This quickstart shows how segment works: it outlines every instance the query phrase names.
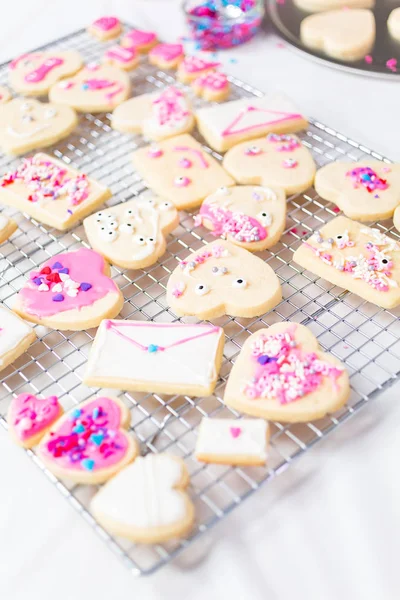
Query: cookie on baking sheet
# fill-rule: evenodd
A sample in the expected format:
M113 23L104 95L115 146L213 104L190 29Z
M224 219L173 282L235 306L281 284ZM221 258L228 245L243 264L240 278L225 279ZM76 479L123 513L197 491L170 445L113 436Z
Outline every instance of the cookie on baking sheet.
M178 226L179 222L178 212L172 203L151 194L143 194L142 196L101 211L86 218L84 222L85 231L91 246L111 263L127 269L140 269L154 264L164 253L166 249L166 235Z
M251 143L245 142L237 145L226 153L223 162L223 167L240 184L255 184L281 188L289 195L307 190L313 183L316 171L316 166L309 150L303 146L297 136L286 134L282 135L269 133L266 137L257 139Z
M278 304L282 298L281 286L278 277L265 261L244 249L223 240L217 240L202 247L191 254L176 267L167 282L167 302L176 315L191 315L203 319L212 319L224 315L250 318L264 314Z
M14 233L18 227L17 223L12 219L6 215L0 213L0 244L4 243ZM0 191L0 201L2 200L1 195L1 188Z
M184 58L178 67L176 76L178 80L186 84L191 82L200 76L215 70L220 64L219 62L211 61L205 59L195 55L183 57Z
M122 31L122 27L120 21L117 17L113 16L104 16L97 19L89 26L87 30L90 34L96 38L101 41L105 41L113 39L119 35Z
M230 465L261 466L265 464L268 456L268 445L270 433L268 423L262 419L221 419L204 417L200 423L195 451L195 458L202 462Z
M123 469L100 489L91 501L91 512L99 523L112 534L126 538L134 542L152 544L164 542L172 538L186 536L190 531L194 522L194 507L186 491L189 481L189 474L182 459L165 453L159 453L137 458L134 463Z
M113 318L119 313L123 305L123 296L115 283L110 278L110 268L101 255L91 250L83 248L76 251L61 253L46 261L40 269L31 272L28 280L18 293L14 309L16 313L30 321L55 329L77 331L88 329L99 325L103 318Z
M203 150L201 144L188 134L183 134L137 150L132 155L133 163L136 170L145 180L153 191L160 196L172 202L180 210L193 208L200 205L203 199L220 187L233 185L234 181L211 155Z
M286 96L279 94L271 94L260 98L243 98L218 106L205 107L197 111L196 117L199 130L211 147L219 152L223 152L241 142L247 141L267 134L272 132L279 133L295 132L306 128L308 124L307 120Z
M27 393L23 393L12 399L8 412L7 422L10 434L15 443L25 448L31 448L40 442L42 438L59 417L63 414L63 410L56 396L50 396L46 398L38 398L34 395Z
M195 122L191 106L185 94L173 85L165 88L160 92L143 95L129 99L116 108L112 115L111 124L114 129L124 132L142 133L147 139L158 141L189 132L194 128Z
M294 3L300 8L306 11L311 12L327 11L331 10L340 9L367 8L373 8L375 4L375 0L294 0Z
M11 100L12 96L10 90L6 87L1 85L0 88L0 105L4 104L9 101Z
M182 44L176 44L162 43L153 47L148 54L149 62L154 65L162 69L176 69L184 57L184 49Z
M47 94L51 86L56 82L64 77L75 74L82 66L82 59L79 53L75 50L68 50L66 51L57 51L35 52L22 55L10 62L9 67L9 80L10 84L15 91L21 94L31 96L41 96Z
M38 148L49 146L68 136L75 128L78 122L76 113L72 108L60 104L48 103L29 98L15 98L0 107L0 147L6 154L22 154Z
M84 378L85 385L137 391L196 396L206 396L211 395L215 387L223 357L224 337L222 328L208 324L157 323L128 320L104 320L99 327L90 354Z
M242 348L229 377L224 396L225 404L243 413L281 422L304 422L321 418L327 414L340 409L346 402L350 393L349 378L344 366L338 359L320 349L317 340L308 328L296 323L282 322L257 331L248 338Z
M209 72L195 79L192 84L192 88L196 95L210 102L220 102L226 99L230 93L230 84L226 75L219 72Z
M364 162L334 162L326 165L317 171L314 184L315 189L321 198L335 203L348 217L362 221L372 221L391 217L396 209L400 204L400 164L389 164L379 161L362 161Z
M25 212L40 222L60 230L66 230L104 203L111 195L109 189L82 173L68 166L63 162L43 153L38 153L31 157L22 159L17 168L5 174L0 180L0 202Z
M388 30L390 34L395 40L400 41L400 7L399 7L392 10L389 16L387 23Z
M144 54L150 51L158 42L157 36L155 32L134 29L128 32L122 37L121 43L124 47L135 48L139 52Z
M358 295L362 298L384 308L392 308L400 304L400 246L396 241L382 233L380 229L371 228L342 216L339 216L328 223L306 241L301 244L294 254L293 260L306 269L332 283Z
M0 371L4 369L26 351L29 347L36 339L36 334L32 327L24 321L12 311L0 305L0 367Z
M117 44L112 46L105 52L103 62L110 65L120 68L125 71L130 71L134 69L139 65L140 61L138 51L134 48L127 48L123 46Z
M88 400L74 407L54 423L39 445L37 451L38 455L47 469L57 477L84 484L99 484L110 478L120 470L135 459L139 452L139 446L135 439L126 430L130 424L130 412L119 398L100 396Z
M123 70L114 66L91 63L87 65L74 76L62 80L51 87L49 93L49 99L54 102L65 104L74 108L80 112L91 112L93 113L111 111L118 105L128 98L131 87L131 82L128 74Z
M196 226L202 225L209 229L216 235L250 251L261 251L271 247L278 242L285 228L286 216L286 198L283 189L255 186L233 186L219 188L204 200L198 214L194 218Z

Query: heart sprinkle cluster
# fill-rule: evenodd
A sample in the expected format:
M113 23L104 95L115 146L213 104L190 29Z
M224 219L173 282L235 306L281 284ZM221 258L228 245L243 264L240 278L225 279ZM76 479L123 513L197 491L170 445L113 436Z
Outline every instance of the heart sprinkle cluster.
M362 186L370 193L374 192L377 190L383 190L388 189L389 185L385 179L380 178L376 172L369 167L356 167L346 173L346 177L350 177L353 182L353 187L356 189Z
M51 292L53 295L52 300L55 302L60 302L64 301L66 295L70 297L76 297L79 292L86 292L92 288L92 284L85 282L77 282L71 279L68 268L63 266L60 262L56 261L52 266L44 266L38 273L33 271L30 275L30 280L33 286L37 286L38 291L43 292Z

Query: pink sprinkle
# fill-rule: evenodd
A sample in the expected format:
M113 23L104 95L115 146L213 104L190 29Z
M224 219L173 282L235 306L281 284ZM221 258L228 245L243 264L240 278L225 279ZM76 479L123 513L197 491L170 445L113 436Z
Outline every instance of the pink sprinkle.
M390 58L386 63L387 68L388 68L394 72L398 69L396 69L397 65L397 59L393 58Z
M290 232L296 234L297 234L297 228L295 227L291 229Z
M364 59L367 64L372 64L373 60L372 56L368 55L366 55Z
M340 212L340 209L336 206L333 208L333 212L338 213Z
M306 235L307 232L306 231L302 231L302 234L303 236Z
M286 47L284 43L280 42L279 41L276 45L277 48L284 48Z

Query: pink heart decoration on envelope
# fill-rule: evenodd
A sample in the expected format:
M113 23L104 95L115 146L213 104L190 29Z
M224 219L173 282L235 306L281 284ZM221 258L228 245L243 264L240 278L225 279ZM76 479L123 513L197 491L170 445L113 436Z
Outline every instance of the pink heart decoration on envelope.
M233 438L235 438L235 439L239 437L242 431L243 430L239 427L230 427L230 431Z

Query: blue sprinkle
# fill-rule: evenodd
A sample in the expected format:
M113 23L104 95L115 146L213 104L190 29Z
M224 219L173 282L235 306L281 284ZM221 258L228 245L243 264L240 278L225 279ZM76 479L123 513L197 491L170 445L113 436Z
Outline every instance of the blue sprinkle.
M64 301L64 297L63 294L55 294L57 295L53 296L52 300L55 302L59 302Z
M100 411L99 407L95 407L93 410L92 415L93 419L97 419L100 413Z
M83 83L85 84L81 84L83 85L81 86L83 90L85 90L89 89L89 85L87 83Z
M52 265L52 269L62 269L63 267L63 265L59 262L58 261L56 262Z
M66 268L61 268L59 271L59 273L69 274L69 268L65 267Z
M75 433L83 433L85 431L85 427L81 424L78 424L71 430Z
M153 353L157 352L159 347L157 345L151 344L148 347L148 351L149 353Z
M80 289L83 291L87 291L91 289L92 287L93 286L89 283L84 282L80 284Z
M104 439L104 435L103 433L100 433L96 434L92 434L90 438L96 446L100 446Z
M71 420L74 420L80 417L82 413L82 410L78 408L77 408L73 410L70 416Z
M83 459L81 463L84 468L90 471L92 471L93 470L95 465L95 461L92 459Z
M239 61L238 60L234 58L230 58L229 61L230 63L235 64Z
M40 277L36 277L32 280L35 285L41 285L42 281L42 278Z

